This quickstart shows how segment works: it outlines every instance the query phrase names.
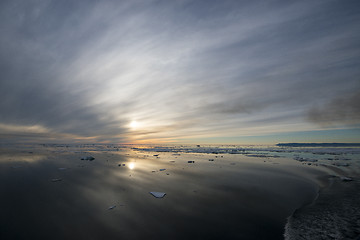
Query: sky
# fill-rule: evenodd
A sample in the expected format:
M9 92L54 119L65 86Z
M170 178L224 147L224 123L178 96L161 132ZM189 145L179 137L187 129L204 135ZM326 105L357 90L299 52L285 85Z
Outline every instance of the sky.
M121 1L100 1L2 0L0 4L0 142L155 143L224 143L229 144L295 142L360 142L360 2L355 0L283 1L229 1L225 0L189 1L174 0L170 1L137 0Z

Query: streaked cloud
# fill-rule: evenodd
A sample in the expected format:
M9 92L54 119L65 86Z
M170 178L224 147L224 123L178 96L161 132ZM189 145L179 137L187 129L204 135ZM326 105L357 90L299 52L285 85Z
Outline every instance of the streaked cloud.
M0 10L0 70L2 74L0 82L0 124L8 126L40 126L52 134L72 136L83 140L124 142L139 141L179 141L183 138L241 136L259 135L280 132L317 130L331 121L334 128L359 126L359 118L350 114L357 105L355 96L360 90L359 78L360 34L357 30L360 24L360 18L356 10L360 5L355 1L319 1L315 2L257 1L97 1L3 1ZM336 121L331 120L329 110L333 107L340 110L336 112ZM130 128L131 121L137 121L140 126L136 129ZM21 127L14 130L14 134L22 131Z

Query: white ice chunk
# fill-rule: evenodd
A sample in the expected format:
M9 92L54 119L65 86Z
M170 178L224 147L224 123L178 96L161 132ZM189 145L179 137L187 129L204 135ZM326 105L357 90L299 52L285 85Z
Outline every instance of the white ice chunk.
M349 177L342 176L339 178L343 181L353 181L353 179Z
M150 195L151 193L154 197L159 198L163 198L166 194L167 193L159 192L150 192Z

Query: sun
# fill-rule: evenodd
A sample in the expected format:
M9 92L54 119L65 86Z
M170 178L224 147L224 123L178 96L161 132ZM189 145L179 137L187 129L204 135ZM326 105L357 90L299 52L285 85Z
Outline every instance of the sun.
M138 125L137 121L133 120L135 121L131 121L129 126L131 127L129 128L135 129L139 126Z

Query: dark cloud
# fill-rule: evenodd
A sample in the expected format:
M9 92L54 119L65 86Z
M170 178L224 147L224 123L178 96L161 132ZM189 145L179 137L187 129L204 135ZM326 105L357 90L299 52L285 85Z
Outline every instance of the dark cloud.
M104 119L105 111L101 111L101 106L89 106L86 101L82 87L78 88L64 80L64 76L72 77L73 72L68 73L68 64L88 35L77 34L76 38L72 35L76 28L76 21L80 21L79 16L75 17L76 13L82 15L91 10L85 6L69 2L67 4L48 1L39 1L35 3L20 3L15 1L2 8L1 17L2 27L0 67L1 76L0 87L1 100L0 105L0 122L8 124L27 125L41 125L50 128L54 132L77 134L85 137L103 135L108 136L120 133L124 131L121 127L121 122L114 123L112 119ZM72 28L68 25L75 24Z
M325 104L321 106L316 106L310 109L308 113L308 119L313 122L322 126L328 126L326 127L342 124L349 125L353 125L355 126L360 124L360 89L357 89L357 91L350 95L337 97Z

